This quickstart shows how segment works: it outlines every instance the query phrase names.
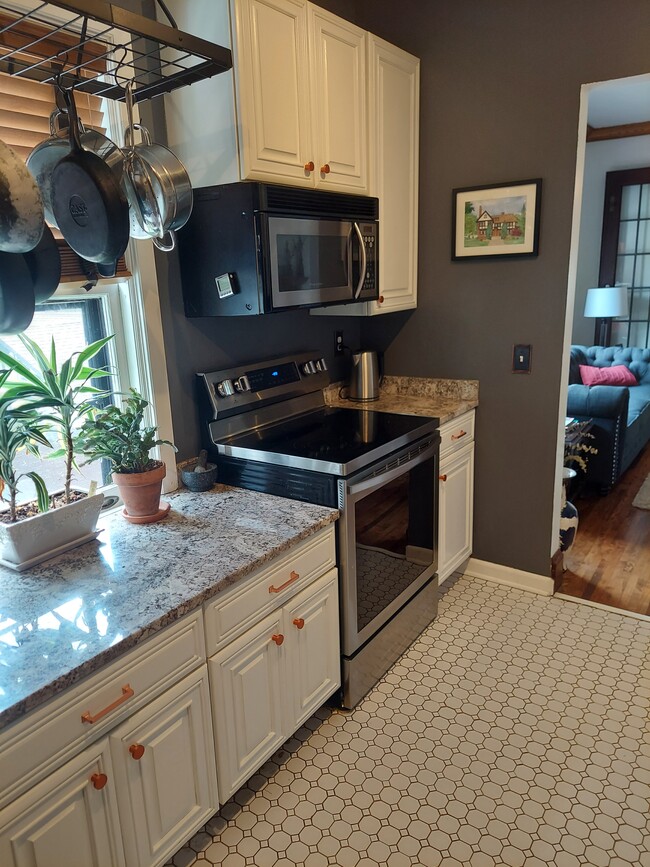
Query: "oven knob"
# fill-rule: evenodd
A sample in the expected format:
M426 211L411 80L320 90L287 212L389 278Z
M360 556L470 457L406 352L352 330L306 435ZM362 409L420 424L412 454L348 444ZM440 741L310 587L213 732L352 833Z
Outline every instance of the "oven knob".
M221 397L225 397L230 396L234 394L234 389L233 384L231 380L227 379L217 384L216 390Z
M251 390L251 386L248 377L245 375L243 375L234 381L234 387L237 392L245 392Z
M324 372L328 370L325 358L321 358L317 360L316 360L315 364L317 371L322 372Z
M314 361L307 361L302 366L302 370L304 374L308 376L313 374L317 372L316 365Z

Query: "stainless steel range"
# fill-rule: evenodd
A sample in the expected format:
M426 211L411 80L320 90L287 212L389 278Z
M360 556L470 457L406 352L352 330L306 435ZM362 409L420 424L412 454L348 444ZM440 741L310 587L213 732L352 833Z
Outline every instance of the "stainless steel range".
M342 706L353 707L383 675L437 613L437 477L439 441L438 420L362 409L326 407L323 392L329 381L326 363L316 352L308 352L199 375L202 419L206 446L218 464L220 482L337 508L342 512L337 534L341 608Z

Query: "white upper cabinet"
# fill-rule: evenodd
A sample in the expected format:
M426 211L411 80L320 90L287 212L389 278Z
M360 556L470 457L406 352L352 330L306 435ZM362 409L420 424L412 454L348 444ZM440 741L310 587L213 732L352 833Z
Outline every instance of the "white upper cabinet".
M316 6L308 4L311 97L310 102L314 154L311 158L315 164L313 174L316 186L351 192L368 193L368 143L366 81L366 32Z
M235 0L233 10L235 79L237 95L237 112L240 147L240 168L242 178L253 178L313 186L313 173L304 168L313 159L309 98L307 8L304 0Z
M363 30L302 0L233 0L234 54L241 177L350 191L367 192L366 34Z

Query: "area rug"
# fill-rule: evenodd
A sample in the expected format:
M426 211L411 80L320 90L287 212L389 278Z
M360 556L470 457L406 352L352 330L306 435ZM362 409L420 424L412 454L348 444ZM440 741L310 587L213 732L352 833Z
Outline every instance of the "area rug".
M646 478L631 504L634 506L641 509L650 510L650 474Z

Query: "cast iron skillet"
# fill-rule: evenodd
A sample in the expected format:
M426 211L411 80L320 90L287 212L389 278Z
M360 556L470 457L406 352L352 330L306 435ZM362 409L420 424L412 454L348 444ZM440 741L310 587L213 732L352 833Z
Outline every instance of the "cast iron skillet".
M72 91L63 91L70 120L70 138L71 152L56 165L52 175L52 207L58 226L71 248L80 256L89 261L109 265L116 262L124 252L128 243L130 226L128 202L118 180L107 164L95 154L84 150L81 144L78 119Z
M31 322L34 315L35 300L30 273L23 254L0 252L0 334L15 334L25 330Z
M60 281L61 275L61 262L59 250L55 239L49 227L45 225L41 239L37 246L31 251L23 255L31 276L35 300L37 304L48 300L54 293Z

